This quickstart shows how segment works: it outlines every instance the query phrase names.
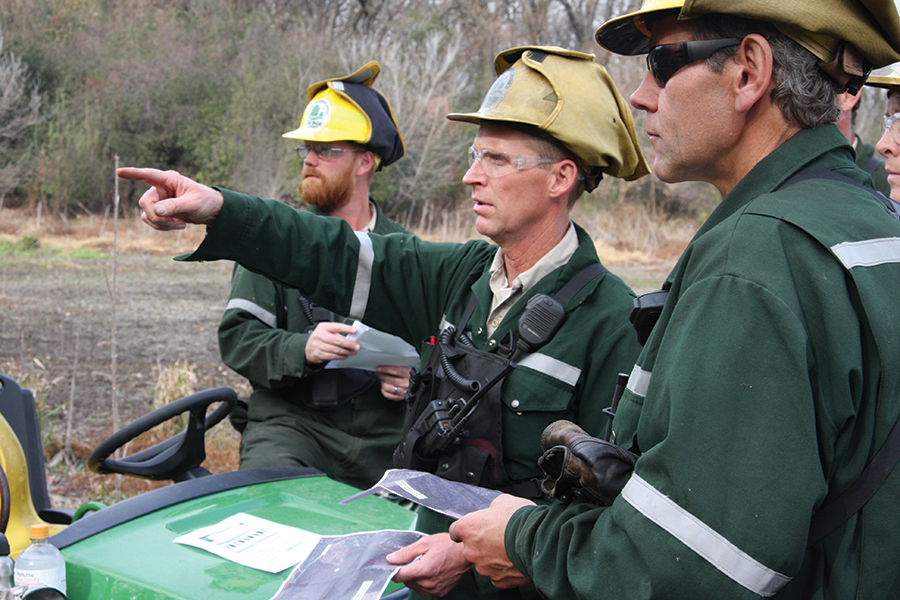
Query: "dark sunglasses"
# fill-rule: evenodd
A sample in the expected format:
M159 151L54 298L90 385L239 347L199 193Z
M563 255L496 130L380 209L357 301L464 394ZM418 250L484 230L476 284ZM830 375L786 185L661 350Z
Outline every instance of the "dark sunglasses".
M677 71L691 63L707 58L717 51L727 47L739 45L743 40L735 38L691 41L659 45L651 49L647 56L648 69L659 82L664 86Z

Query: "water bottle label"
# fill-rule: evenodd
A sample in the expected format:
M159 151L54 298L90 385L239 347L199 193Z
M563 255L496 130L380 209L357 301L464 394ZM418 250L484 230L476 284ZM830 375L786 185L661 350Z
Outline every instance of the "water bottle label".
M54 588L65 594L66 590L66 578L64 570L50 569L31 570L15 569L15 584L18 586L25 585L40 584Z

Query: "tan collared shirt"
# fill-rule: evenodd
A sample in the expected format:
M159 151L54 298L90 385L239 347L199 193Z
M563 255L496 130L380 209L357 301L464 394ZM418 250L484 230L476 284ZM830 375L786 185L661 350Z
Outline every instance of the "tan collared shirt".
M578 239L574 226L571 222L563 239L549 252L542 257L534 266L522 273L511 282L508 282L502 249L498 250L490 268L490 288L493 294L489 316L487 322L487 331L489 336L493 334L509 310L522 295L544 277L554 270L568 262L575 252L578 246Z

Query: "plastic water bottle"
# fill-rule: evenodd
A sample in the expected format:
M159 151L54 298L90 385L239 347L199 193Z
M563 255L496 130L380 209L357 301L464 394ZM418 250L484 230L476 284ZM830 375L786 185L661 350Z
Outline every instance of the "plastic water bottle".
M5 589L11 589L14 585L13 575L14 571L14 560L9 556L10 550L10 546L8 540L4 534L0 532L0 590Z
M66 593L66 570L64 558L60 551L48 542L49 528L47 524L35 524L30 527L31 544L19 555L15 565L15 582L16 586L35 584L40 584L57 589L64 594Z

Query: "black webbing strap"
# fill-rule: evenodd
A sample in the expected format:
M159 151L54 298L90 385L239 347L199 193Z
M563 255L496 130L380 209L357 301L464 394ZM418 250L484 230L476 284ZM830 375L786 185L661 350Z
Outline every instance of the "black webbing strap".
M850 517L860 511L884 483L900 459L900 417L882 446L854 483L839 496L815 513L811 520L807 546L813 546L846 522ZM840 174L824 168L809 167L798 172L778 188L782 188L807 179L826 179L849 183L874 195L886 205L894 217L900 219L900 212L897 208L897 204L883 194Z
M338 320L337 316L332 312L310 301L303 296L299 296L299 302L306 318L310 322L312 327L324 322L334 322Z
M601 263L597 262L588 266L583 269L560 289L554 297L559 302L564 306L590 281L601 274L608 271ZM477 298L473 293L460 321L459 332L464 331L477 305Z
M581 271L566 284L554 297L559 302L564 306L589 282L598 276L608 271L601 263L597 262L588 266Z
M876 155L874 155L860 168L870 175L872 175L879 166L884 163L883 159Z
M561 288L554 298L564 306L588 283L596 277L608 271L600 262L587 266ZM544 497L541 485L542 478L534 478L513 485L507 491L517 496L532 499ZM473 293L460 321L461 324L458 331L463 331L477 306L477 298Z
M473 293L461 319L457 334L461 334L464 332L469 320L471 317L477 305L477 298L474 293Z
M881 201L888 209L894 218L900 220L900 205L884 194L841 174L835 172L825 168L817 167L807 167L794 175L776 189L780 189L810 179L824 179L848 183L873 195Z
M816 544L862 508L886 480L900 459L900 420L898 420L885 442L855 482L837 498L821 509L814 515L811 521L808 546Z

